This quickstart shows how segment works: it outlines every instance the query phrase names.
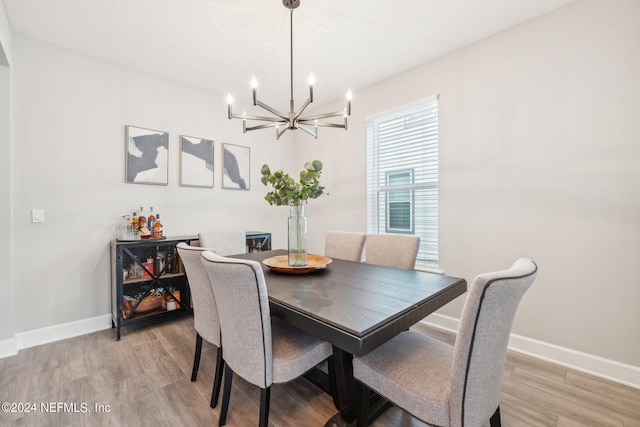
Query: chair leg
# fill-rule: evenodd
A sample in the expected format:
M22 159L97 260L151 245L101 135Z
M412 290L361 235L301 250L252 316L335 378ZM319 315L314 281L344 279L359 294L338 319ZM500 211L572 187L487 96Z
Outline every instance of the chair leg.
M223 427L226 423L227 414L229 406L230 396L232 383L233 373L232 369L225 363L224 386L222 401L222 405L218 425Z
M197 332L196 337L196 344L194 358L193 366L192 370L191 381L195 381L197 377L200 361L202 345L203 338L202 340L202 338Z
M264 389L261 389L260 404L260 414L259 427L267 427L268 425L269 412L270 398L270 386Z
M217 349L216 366L215 376L214 378L212 394L210 405L211 408L216 408L219 398L220 391L222 383L223 371L225 364L224 360L222 356L223 351L221 347Z
M490 426L493 427L501 427L500 411L500 407L498 405L498 407L490 419Z
M356 427L368 427L369 417L369 411L370 391L368 387L364 384L359 381L356 381L358 391L360 396L359 400L358 411L358 416L357 420Z

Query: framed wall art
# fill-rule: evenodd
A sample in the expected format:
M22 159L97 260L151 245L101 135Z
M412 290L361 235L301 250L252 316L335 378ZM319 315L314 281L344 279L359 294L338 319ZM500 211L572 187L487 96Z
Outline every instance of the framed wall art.
M214 188L214 141L201 138L186 136L182 135L180 139L180 186Z
M168 154L169 134L166 132L132 126L126 126L126 148L125 182L130 183L164 185L168 185Z
M236 145L222 143L223 157L223 172L222 187L226 189L236 189L249 190L250 186L250 148Z

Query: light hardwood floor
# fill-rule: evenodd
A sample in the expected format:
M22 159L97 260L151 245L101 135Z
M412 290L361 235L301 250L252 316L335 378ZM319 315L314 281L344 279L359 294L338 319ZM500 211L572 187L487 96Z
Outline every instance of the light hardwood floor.
M116 342L114 330L107 330L20 351L19 355L0 359L0 402L10 402L35 404L36 412L8 413L0 412L0 426L190 426L217 426L220 405L215 409L208 408L215 366L215 349L205 342L197 382L190 381L195 339L192 318L175 322L124 329L122 341ZM601 426L640 427L640 390L597 378L510 352L505 368L501 409L503 426L538 426L583 427ZM330 398L303 378L287 384L273 386L271 396L270 426L321 427L336 411ZM227 426L257 426L259 390L235 376ZM418 427L426 425L393 406L377 420L374 426ZM420 331L450 342L454 337L420 326Z

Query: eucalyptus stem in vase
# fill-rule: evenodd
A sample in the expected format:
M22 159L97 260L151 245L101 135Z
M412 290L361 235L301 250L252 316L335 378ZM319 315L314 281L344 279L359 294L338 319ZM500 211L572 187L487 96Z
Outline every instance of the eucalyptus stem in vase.
M310 199L315 199L325 194L324 187L319 184L323 165L318 159L310 162L305 163L304 168L300 173L300 178L298 182L280 169L273 173L267 164L263 165L261 169L262 176L261 181L265 186L270 185L274 189L266 194L265 199L271 205L284 206L288 205L290 209L290 214L288 222L288 265L295 267L307 265L307 223L304 214L304 205Z

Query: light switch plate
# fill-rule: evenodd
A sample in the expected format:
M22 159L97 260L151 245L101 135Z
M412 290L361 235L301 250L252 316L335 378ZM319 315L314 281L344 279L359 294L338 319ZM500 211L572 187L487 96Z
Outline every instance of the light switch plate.
M32 209L32 223L44 223L45 221L45 213L43 209Z

